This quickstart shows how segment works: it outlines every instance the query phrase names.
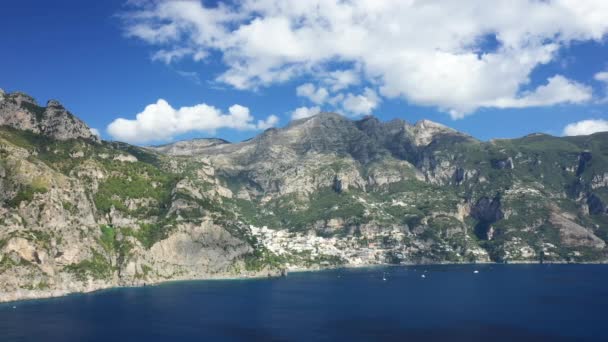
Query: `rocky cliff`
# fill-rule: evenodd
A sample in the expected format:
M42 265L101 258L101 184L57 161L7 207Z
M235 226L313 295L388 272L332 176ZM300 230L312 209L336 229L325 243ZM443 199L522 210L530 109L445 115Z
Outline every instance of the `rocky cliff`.
M284 269L383 263L506 262L554 261L605 262L608 222L608 134L563 138L537 134L518 139L483 142L429 120L411 124L401 120L382 122L372 116L353 121L331 112L292 122L287 127L268 130L250 140L234 144L220 139L201 139L145 148L99 140L86 125L54 100L41 107L27 94L0 94L0 300L58 295L78 291L87 291L114 286L146 284L175 279L277 275Z
M0 126L6 126L15 128L21 130L25 130L40 134L59 140L65 140L81 138L96 142L100 139L91 132L90 128L85 123L68 111L56 100L49 100L45 107L39 106L35 100L29 95L19 92L6 94L0 88Z

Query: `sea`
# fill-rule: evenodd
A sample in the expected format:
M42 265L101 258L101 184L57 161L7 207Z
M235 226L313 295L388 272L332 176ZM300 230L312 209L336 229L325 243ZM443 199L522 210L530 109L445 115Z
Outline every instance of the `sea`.
M608 265L542 264L432 265L334 269L321 271L292 273L280 278L233 280L184 281L136 288L118 288L86 294L77 294L56 298L6 303L0 304L0 341L149 341L465 341L608 341Z

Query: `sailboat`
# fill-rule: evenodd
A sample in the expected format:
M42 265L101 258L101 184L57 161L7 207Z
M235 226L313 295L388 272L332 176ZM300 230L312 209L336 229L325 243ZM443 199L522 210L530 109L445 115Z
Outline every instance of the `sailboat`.
M386 275L385 271L384 273L383 271L383 281L386 281L387 280Z

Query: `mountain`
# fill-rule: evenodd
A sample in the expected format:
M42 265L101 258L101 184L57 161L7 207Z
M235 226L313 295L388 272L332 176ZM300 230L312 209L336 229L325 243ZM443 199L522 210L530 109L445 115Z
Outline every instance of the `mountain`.
M212 138L201 138L199 139L194 139L185 141L181 141L170 144L162 145L153 147L153 149L157 151L168 155L177 156L187 156L197 154L199 153L199 150L203 150L208 147L213 146L220 144L226 144L230 142L222 139Z
M100 141L85 124L54 100L42 107L23 93L0 94L0 300L53 296L110 287L147 284L176 279L278 275L290 269L387 263L498 262L606 262L608 254L608 133L574 137L555 137L536 133L519 139L500 139L484 142L427 119L413 124L400 120L383 122L372 116L353 121L333 112L291 122L287 127L269 129L250 140L232 143L219 139L198 139L159 146L139 147L117 142Z
M35 100L30 96L20 92L6 94L0 88L0 126L6 126L15 128L21 130L25 130L44 135L57 140L65 140L81 138L96 142L100 140L94 135L86 124L68 111L56 100L49 100L45 107L39 106Z

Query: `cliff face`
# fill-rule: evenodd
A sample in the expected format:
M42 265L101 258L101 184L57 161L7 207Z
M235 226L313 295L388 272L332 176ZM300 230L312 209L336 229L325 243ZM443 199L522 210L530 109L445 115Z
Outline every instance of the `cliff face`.
M98 137L94 135L86 124L69 112L57 101L50 99L45 107L39 106L33 98L23 93L11 93L7 94L0 90L0 126L6 126L21 130L25 130L40 134L59 140L65 140L81 138L97 142L99 141Z
M285 128L268 130L255 138L241 143L209 145L179 152L195 160L203 160L214 167L217 176L230 190L242 220L250 224L328 237L362 237L359 246L347 247L356 250L373 246L387 250L375 260L404 262L521 261L547 260L560 261L605 261L606 251L601 242L608 236L605 171L608 166L608 134L602 133L586 137L560 138L539 134L517 139L482 142L442 125L425 120L412 124L399 120L381 122L372 116L354 122L334 113L323 113L313 117L293 122ZM168 146L156 150L169 156L175 155ZM340 254L347 263L353 260L352 253ZM281 245L279 233L274 247ZM389 238L390 232L402 232Z
M0 102L0 258L0 301L24 298L51 296L80 291L87 291L114 286L151 283L173 279L191 279L233 276L258 276L278 273L282 267L271 262L256 263L255 249L246 226L221 208L222 198L229 190L221 186L213 176L215 169L204 163L170 159L127 144L101 142L83 122L73 116L55 101L49 101L46 107L39 107L32 98L22 94L4 94Z
M218 139L202 139L146 148L98 140L83 123L54 100L41 107L26 94L0 94L0 300L57 295L121 285L152 283L166 280L278 274L286 268L385 263L535 261L542 255L546 261L605 261L608 232L608 134L568 138L534 135L519 139L484 142L427 120L412 124L399 120L382 122L371 116L355 122L331 112L293 122L285 128L268 130L253 139L234 144Z

